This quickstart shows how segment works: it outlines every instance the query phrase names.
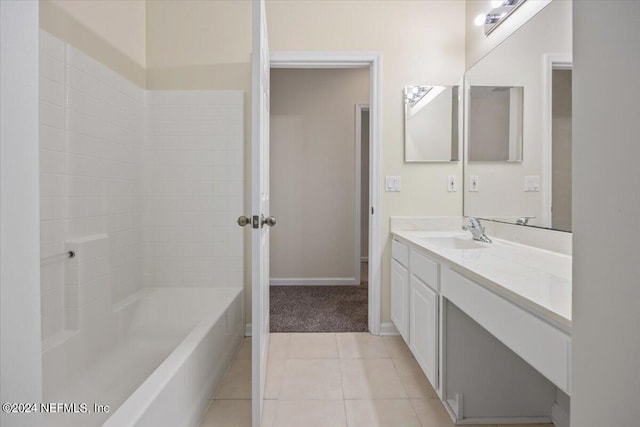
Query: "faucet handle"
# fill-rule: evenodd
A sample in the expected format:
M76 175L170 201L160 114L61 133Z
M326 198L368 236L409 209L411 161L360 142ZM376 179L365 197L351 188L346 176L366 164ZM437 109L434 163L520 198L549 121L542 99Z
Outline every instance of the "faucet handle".
M475 217L469 217L468 219L471 227L469 228L483 229L479 219Z

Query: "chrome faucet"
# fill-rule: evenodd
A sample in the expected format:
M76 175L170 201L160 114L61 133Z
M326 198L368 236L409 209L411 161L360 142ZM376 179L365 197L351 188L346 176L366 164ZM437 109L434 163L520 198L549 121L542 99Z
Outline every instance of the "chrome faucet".
M474 217L469 217L469 225L463 225L462 228L463 230L471 232L474 240L483 242L488 243L492 243L491 239L485 235L485 227L481 225L480 220Z

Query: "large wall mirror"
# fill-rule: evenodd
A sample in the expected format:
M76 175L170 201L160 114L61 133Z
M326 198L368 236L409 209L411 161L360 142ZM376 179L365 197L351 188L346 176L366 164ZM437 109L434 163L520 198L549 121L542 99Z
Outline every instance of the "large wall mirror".
M464 82L465 110L464 215L524 225L571 231L571 150L571 57L572 47L571 2L552 1L508 38L479 61L466 72Z
M461 103L461 95L460 86L441 86L414 85L405 87L404 92L405 114L404 132L405 140L405 162L446 162L459 160L459 149L461 137L461 122L462 112L459 107Z

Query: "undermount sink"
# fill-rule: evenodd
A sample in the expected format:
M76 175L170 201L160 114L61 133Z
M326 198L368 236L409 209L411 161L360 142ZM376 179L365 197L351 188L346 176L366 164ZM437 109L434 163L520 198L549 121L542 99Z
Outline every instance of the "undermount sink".
M456 249L460 250L467 249L482 249L487 248L489 244L476 241L470 238L466 238L459 236L430 236L421 238L427 243L445 249Z

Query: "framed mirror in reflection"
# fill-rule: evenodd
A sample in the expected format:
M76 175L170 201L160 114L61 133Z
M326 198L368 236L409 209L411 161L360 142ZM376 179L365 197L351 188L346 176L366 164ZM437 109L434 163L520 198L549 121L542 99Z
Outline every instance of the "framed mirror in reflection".
M459 160L460 128L460 99L459 86L438 86L414 85L405 87L404 92L405 116L405 162L446 162Z
M468 158L469 162L478 161L522 161L522 129L523 107L523 87L505 86L470 86L468 97L469 101L468 146Z
M464 188L464 215L509 223L567 231L571 231L571 156L571 53L572 49L571 2L554 1L550 3L467 71L465 77Z

